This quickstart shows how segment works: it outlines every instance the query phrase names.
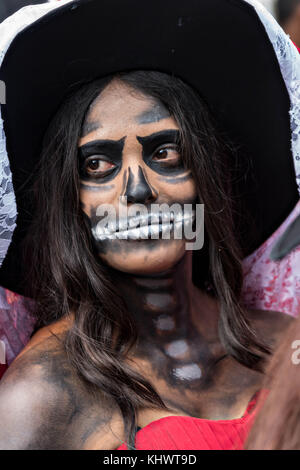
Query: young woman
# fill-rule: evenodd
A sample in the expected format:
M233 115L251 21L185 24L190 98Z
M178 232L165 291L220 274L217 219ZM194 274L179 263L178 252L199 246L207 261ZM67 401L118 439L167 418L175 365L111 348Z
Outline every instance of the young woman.
M37 302L36 316L40 329L9 369L0 385L1 448L22 449L117 449L125 440L130 448L154 448L150 438L142 447L135 438L136 427L140 427L139 435L165 423L197 423L197 442L190 448L201 448L201 439L206 441L208 448L234 448L245 438L254 396L261 388L265 359L288 322L287 317L277 312L248 311L239 303L242 280L241 259L245 251L240 246L247 236L241 230L241 211L247 209L242 205L241 182L245 164L241 159L246 150L230 143L211 110L211 103L202 97L199 90L172 74L150 69L150 55L142 70L138 70L139 59L125 65L118 57L118 67L134 71L114 72L110 55L105 55L111 73L97 72L101 78L86 80L73 90L63 84L65 96L61 96L61 76L53 88L46 69L37 80L51 90L52 97L45 98L43 106L51 114L53 95L59 106L46 131L39 130L44 136L38 172L34 177L35 211L26 234L27 271L26 285ZM166 219L162 208L154 229L149 223L154 205L191 205L194 209L200 203L205 205L205 249L198 251L186 251L186 239L162 236L167 227L173 233L176 223L183 224L183 219ZM74 28L73 22L89 18L91 28L99 2L77 2L81 15L64 6L32 28L28 37L29 44L37 31L42 35L50 27ZM24 225L30 204L20 200L23 186L20 169L20 143L10 141L13 171ZM189 12L173 2L160 17L159 24L164 24L164 14L174 14L177 19L175 38L179 39L178 12L189 13L189 17L181 17L182 25L193 14L204 12L190 1ZM241 14L253 23L251 32L259 31L259 21L243 2L236 5L226 2L227 14ZM122 230L120 210L125 203L129 209L138 204L146 209L148 214L132 219ZM12 77L12 63L21 56L16 39L3 65L3 77ZM117 222L99 231L103 216L98 209L108 205L116 211ZM249 231L253 224L253 194L245 189L252 179L245 178L244 190L249 200L247 215ZM33 110L38 104L38 93L32 96L32 125L40 119L46 124L45 111L36 116ZM281 113L288 104L279 74L275 90L280 91ZM284 213L295 203L294 182L285 202ZM153 6L143 14L153 30L150 42L157 36L151 16ZM208 436L205 425L222 427L223 443L219 441L220 429ZM277 144L289 149L289 140L280 134ZM203 2L207 19L213 14L209 2ZM256 244L270 229L270 225L256 235ZM9 116L13 105L8 99L7 122L15 125ZM274 74L278 66L272 62L267 73ZM186 442L180 441L177 448L188 448ZM10 259L16 263L16 245ZM295 177L285 170L286 181ZM14 132L7 123L7 137ZM27 41L23 35L21 49ZM101 13L111 11L111 5ZM221 9L225 3L216 2ZM132 232L132 222L137 224Z

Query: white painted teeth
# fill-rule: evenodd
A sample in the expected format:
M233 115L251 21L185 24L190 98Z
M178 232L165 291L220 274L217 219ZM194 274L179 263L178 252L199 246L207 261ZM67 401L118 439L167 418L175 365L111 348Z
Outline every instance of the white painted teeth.
M131 229L127 231L128 237L128 238L132 239L136 239L140 238L140 230L137 228L133 228L135 229Z
M157 223L156 225L152 225L149 227L150 229L151 236L155 237L159 236L160 228L160 227Z
M155 224L173 221L174 219L174 213L172 212L155 212L150 214L137 216L130 218L128 222L128 228L136 228L153 224Z
M128 226L129 228L133 227L136 228L140 225L143 225L143 221L145 223L147 223L147 221L144 217L142 218L137 216L129 219Z
M159 224L159 223L161 220L161 214L158 212L151 214L151 216L149 218L149 222L152 224Z
M167 222L171 221L171 215L173 214L169 213L162 213L162 222L165 223L163 222Z
M140 228L141 238L148 238L150 232L149 228L150 228L148 225Z
M128 225L130 227L135 227L136 225L135 218L133 218L129 220Z
M108 229L104 228L99 230L98 227L92 229L93 236L97 239L102 241L103 240L110 239L114 239L115 238L114 234L109 233Z
M181 213L176 214L175 217L175 223L180 222L187 220L194 219L195 217L195 211L193 210L192 212L188 212L183 214Z
M195 211L185 213L164 212L148 214L146 216L137 216L130 218L127 225L122 225L122 220L120 223L120 230L116 232L116 228L115 224L111 224L107 227L104 227L100 224L92 229L92 233L97 240L118 239L130 239L134 240L141 239L147 239L151 237L156 238L161 234L163 236L169 234L172 229L181 225L189 223L195 218Z
M127 230L119 231L121 232L108 233L101 228L100 230L92 229L92 232L95 238L99 240L116 239L129 239L133 240L142 239L147 239L151 237L157 237L161 233L163 234L168 233L172 230L173 224L171 223L169 224L159 224L149 225L137 228L131 228Z

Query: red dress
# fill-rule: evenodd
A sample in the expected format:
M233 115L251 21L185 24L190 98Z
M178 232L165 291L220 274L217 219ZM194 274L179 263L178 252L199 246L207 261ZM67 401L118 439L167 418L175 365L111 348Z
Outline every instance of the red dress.
M249 404L245 413L241 418L230 420L212 420L196 418L185 416L170 416L162 418L152 422L137 432L135 444L137 450L242 450L248 434L257 412L257 406L258 394L256 394ZM128 450L125 443L116 450Z

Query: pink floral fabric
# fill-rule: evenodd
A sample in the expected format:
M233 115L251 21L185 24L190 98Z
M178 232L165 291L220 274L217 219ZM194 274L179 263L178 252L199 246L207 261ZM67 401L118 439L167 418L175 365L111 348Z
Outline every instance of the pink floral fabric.
M29 312L32 301L0 287L0 336L2 357L5 354L7 364L11 363L13 359L17 356L27 343L33 330L34 324L34 320ZM2 373L4 364L1 364Z
M243 301L247 307L256 309L280 311L293 316L300 314L300 247L293 251L282 260L278 262L271 261L269 256L273 246L293 220L300 214L300 200L295 208L284 222L271 237L252 254L244 260L244 276Z

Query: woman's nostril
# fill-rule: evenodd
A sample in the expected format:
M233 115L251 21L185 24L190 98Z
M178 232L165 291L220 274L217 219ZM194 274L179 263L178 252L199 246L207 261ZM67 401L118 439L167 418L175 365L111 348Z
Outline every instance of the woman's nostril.
M155 200L156 196L155 192L148 182L143 171L141 167L139 166L137 173L134 174L131 168L129 166L128 173L128 178L126 186L125 194L123 195L127 197L127 203L148 203Z

